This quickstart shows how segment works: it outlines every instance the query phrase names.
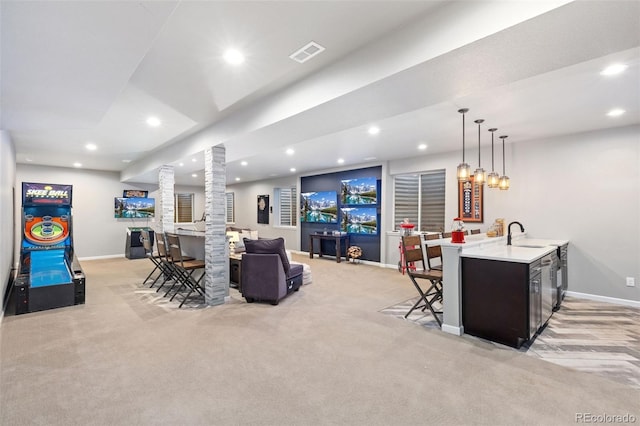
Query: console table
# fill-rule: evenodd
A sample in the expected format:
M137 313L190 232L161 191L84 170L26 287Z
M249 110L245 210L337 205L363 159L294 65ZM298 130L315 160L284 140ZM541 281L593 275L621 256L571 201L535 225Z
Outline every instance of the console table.
M309 235L309 257L312 258L314 257L314 241L315 239L319 240L319 257L322 257L322 240L331 240L335 241L336 253L336 262L339 263L341 262L341 249L342 241L345 241L345 260L349 244L349 235L347 234L338 235L319 233L313 233Z

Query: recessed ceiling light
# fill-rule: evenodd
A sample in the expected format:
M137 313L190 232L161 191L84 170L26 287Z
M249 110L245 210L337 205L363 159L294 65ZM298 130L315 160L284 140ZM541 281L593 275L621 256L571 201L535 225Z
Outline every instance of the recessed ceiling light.
M232 65L238 65L242 64L245 60L244 54L238 50L232 48L225 51L224 55L223 55L226 62Z
M28 162L32 162L33 160L30 158L29 158L24 159Z
M184 163L180 162L182 163L179 163L179 166L182 167L184 166Z
M292 167L291 169L290 167L290 172L295 172L296 170L296 169Z
M246 161L241 161L241 166L247 166L248 164L248 162Z
M192 176L193 177L195 178L199 176L195 173L193 173Z
M158 118L154 116L151 116L147 118L146 123L151 127L156 127L160 126L161 122L162 121Z
M377 126L371 126L370 128L369 126L368 133L371 135L375 135L379 134L380 130Z
M195 162L198 160L196 158L191 158L193 159L190 161Z
M132 161L129 159L123 159L122 162L125 163L129 163Z
M89 143L85 145L85 148L88 150L93 151L97 150L97 145L96 145L92 143Z
M242 179L240 177L236 177L235 180L235 181L239 181Z
M337 161L338 164L342 164L346 161L342 158L339 158Z
M609 66L602 70L600 74L604 76L610 76L619 74L626 70L628 66L624 64L616 63L618 64L613 64Z
M607 116L613 117L617 117L623 115L626 111L622 109L621 109L618 108L610 110L607 114Z
M286 154L288 155L292 155L296 152L292 149L290 148L286 150Z
M371 161L376 160L377 157L373 156L368 156L370 157L366 157L362 160L367 161Z
M78 168L82 167L82 163L76 162L72 164L74 165L73 166L77 168Z
M419 144L418 147L419 150L426 150L427 148L427 144L421 143L423 144Z

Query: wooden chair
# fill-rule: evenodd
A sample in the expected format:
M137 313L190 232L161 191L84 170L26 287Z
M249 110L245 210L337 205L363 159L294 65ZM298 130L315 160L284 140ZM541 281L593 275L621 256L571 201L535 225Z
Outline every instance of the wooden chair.
M480 234L481 232L481 230L479 229L472 229L471 232L472 235L476 234Z
M451 232L443 232L442 234L442 238L451 238Z
M405 259L407 275L408 275L420 295L420 299L415 303L405 316L406 319L414 310L419 308L423 311L428 308L440 326L442 326L442 321L439 316L444 313L440 310L436 310L434 307L435 302L442 302L442 278L443 274L442 270L427 269L423 253L422 244L420 236L402 236L402 242L405 252ZM413 269L409 268L409 263L414 265L423 266L421 270L417 268ZM423 287L428 287L425 292L418 281L429 283Z
M432 234L424 234L424 240L427 241L431 240L440 239L440 234L436 233Z

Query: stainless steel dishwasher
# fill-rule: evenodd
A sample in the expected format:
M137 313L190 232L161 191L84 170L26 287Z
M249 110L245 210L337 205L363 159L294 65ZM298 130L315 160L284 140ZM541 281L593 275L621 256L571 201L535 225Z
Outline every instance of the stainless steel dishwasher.
M541 271L541 325L544 325L548 321L552 314L554 305L554 292L557 292L557 288L554 284L553 274L555 274L555 271L553 267L554 262L553 259L553 255L550 253L542 257L540 265Z

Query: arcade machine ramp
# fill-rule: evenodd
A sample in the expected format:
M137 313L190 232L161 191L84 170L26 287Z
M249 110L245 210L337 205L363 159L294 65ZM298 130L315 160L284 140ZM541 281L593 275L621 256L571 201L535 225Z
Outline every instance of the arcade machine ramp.
M37 251L31 252L30 275L29 307L30 311L36 311L74 305L75 299L75 286L71 272L66 261L64 248L55 250Z

